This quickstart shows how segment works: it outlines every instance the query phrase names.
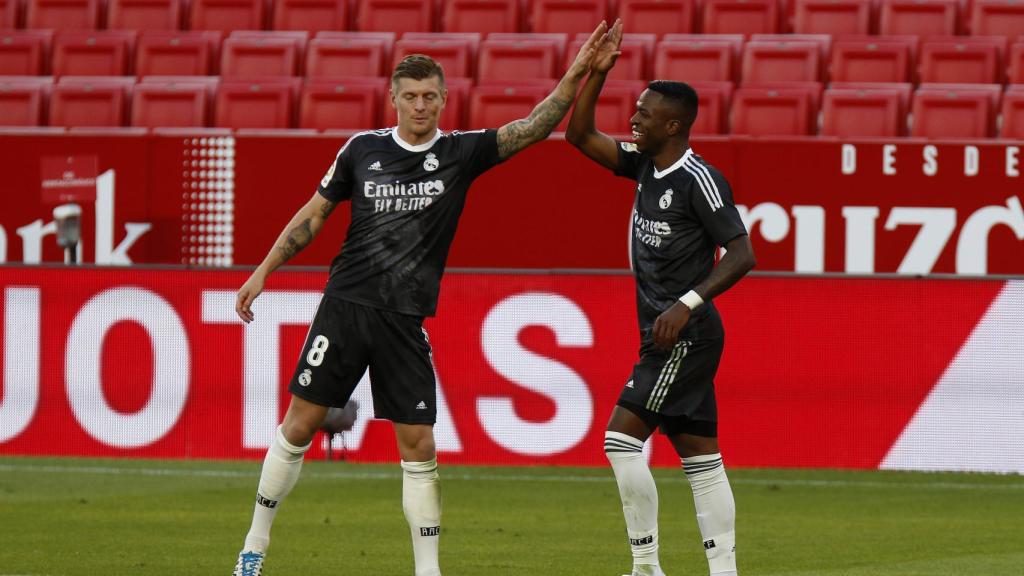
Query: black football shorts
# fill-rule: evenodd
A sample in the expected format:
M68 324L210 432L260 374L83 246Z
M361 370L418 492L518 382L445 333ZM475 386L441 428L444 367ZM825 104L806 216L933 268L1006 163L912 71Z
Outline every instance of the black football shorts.
M375 417L407 424L433 424L436 419L436 384L429 341L422 318L366 306L324 294L310 328L288 390L293 394L321 406L344 407L365 372L369 369Z

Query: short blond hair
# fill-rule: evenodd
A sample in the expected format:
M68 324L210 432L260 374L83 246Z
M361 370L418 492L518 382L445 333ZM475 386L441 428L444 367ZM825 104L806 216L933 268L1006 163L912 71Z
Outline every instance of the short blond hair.
M443 67L437 62L430 57L422 54L410 54L397 64L393 72L391 79L393 87L400 78L409 78L415 80L423 80L432 77L437 76L441 87L444 88L445 82Z

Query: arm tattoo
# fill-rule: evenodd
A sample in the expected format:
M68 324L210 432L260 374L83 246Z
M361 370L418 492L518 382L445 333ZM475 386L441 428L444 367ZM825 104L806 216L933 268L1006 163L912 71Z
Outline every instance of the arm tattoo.
M289 232L283 245L279 245L276 247L283 261L287 261L311 242L313 235L310 226L311 220L307 218Z
M551 95L535 107L527 118L514 121L503 127L498 133L498 150L501 158L505 159L524 149L530 145L547 137L563 118L573 103L571 99L564 99Z
M320 209L321 218L326 219L332 213L338 203L330 201L325 201L322 205Z

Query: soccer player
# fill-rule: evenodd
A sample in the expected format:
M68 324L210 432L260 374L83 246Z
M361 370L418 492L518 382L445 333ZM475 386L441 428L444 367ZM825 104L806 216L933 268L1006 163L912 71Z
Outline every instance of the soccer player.
M393 421L403 472L403 509L411 530L416 576L440 576L438 558L441 506L433 430L436 413L436 392L430 345L422 320L434 313L445 262L471 182L485 171L546 137L566 114L598 48L606 39L607 24L602 23L593 32L556 88L526 117L496 129L443 133L437 128L447 95L442 67L425 55L410 55L397 64L392 76L390 96L398 117L398 127L354 134L341 149L311 199L293 216L266 257L239 291L235 310L246 324L256 317L251 305L263 289L267 276L313 240L339 202L352 201L352 217L342 249L331 265L329 279L289 387L293 399L266 455L258 487L253 520L234 570L234 576L260 576L270 537L271 525L281 502L296 484L303 458L330 406L344 407L364 372L369 368L376 417Z
M698 111L697 93L685 83L653 81L640 96L632 122L632 142L618 142L594 128L594 108L607 74L617 57L623 27L616 21L594 59L592 71L579 96L568 127L567 139L587 156L617 174L637 181L631 220L630 255L635 278L641 344L640 357L613 410L605 435L605 449L619 488L633 560L633 576L663 576L658 559L658 493L642 451L644 443L658 427L676 449L692 489L699 527L711 574L735 576L735 504L717 443L717 412L713 381L723 349L724 330L712 299L730 288L754 266L755 260L746 230L734 205L730 186L721 173L694 153L689 144L689 133ZM715 267L716 250L721 245L728 251Z

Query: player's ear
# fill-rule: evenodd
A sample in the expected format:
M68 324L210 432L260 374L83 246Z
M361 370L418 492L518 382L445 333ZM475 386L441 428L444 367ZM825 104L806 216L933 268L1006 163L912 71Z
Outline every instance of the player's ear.
M397 111L397 105L394 85L392 83L392 85L389 89L389 98L391 102L393 109L394 107Z
M447 101L448 95L448 91L446 88L442 87L441 92L441 108L443 109L445 106Z
M670 136L674 136L682 131L682 123L678 120L673 119L668 121L666 125L667 134Z

